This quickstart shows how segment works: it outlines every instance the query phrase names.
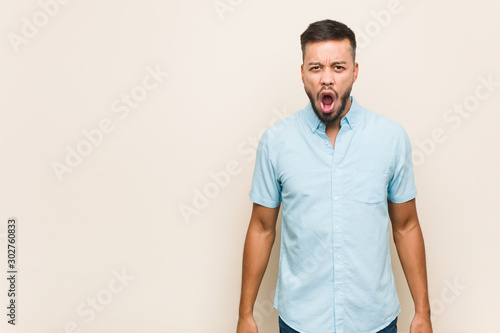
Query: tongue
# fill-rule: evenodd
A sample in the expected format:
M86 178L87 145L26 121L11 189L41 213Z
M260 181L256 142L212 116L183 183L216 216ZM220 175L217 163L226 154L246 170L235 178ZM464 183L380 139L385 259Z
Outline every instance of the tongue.
M333 108L333 104L334 100L332 96L328 95L324 95L321 101L321 107L323 112L327 113L331 112Z

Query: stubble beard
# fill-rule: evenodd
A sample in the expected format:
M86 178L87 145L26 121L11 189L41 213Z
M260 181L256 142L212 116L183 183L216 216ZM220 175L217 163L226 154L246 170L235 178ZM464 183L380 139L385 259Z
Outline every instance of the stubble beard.
M318 95L316 99L314 99L311 92L305 89L307 95L309 99L314 112L321 121L326 125L328 125L336 122L343 113L347 105L347 102L350 97L351 89L352 91L352 86L338 99L338 93L330 89L335 95L335 102L340 101L340 105L337 111L333 111L332 113L326 114L317 109L316 103L319 99L319 95L321 91L316 95Z

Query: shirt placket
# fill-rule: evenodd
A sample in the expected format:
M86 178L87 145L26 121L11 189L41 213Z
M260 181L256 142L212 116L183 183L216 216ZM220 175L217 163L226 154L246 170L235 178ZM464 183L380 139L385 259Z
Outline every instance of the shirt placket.
M335 140L335 152L332 159L331 170L331 180L332 206L333 244L333 252L334 282L334 319L335 323L334 332L339 333L344 333L344 319L345 293L347 292L345 282L345 266L344 232L344 218L343 203L342 170L339 166L346 154L352 132L344 117L341 122L341 128Z

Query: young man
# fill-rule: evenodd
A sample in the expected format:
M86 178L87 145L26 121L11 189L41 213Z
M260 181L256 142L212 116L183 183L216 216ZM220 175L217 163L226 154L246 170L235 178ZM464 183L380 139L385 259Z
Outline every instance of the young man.
M259 144L250 198L254 203L244 248L242 288L237 333L257 333L258 329L253 316L253 307L269 258L275 237L278 212L282 205L282 227L279 270L274 306L279 312L280 332L321 333L355 333L396 332L397 317L401 310L395 287L390 255L389 224L390 217L395 243L415 305L415 315L410 328L411 333L432 333L428 296L424 244L415 205L416 189L414 183L410 143L407 134L400 124L362 107L350 94L358 73L358 65L355 61L356 43L354 33L344 24L329 19L311 24L301 36L303 63L301 67L303 85L310 102L305 108L267 130Z

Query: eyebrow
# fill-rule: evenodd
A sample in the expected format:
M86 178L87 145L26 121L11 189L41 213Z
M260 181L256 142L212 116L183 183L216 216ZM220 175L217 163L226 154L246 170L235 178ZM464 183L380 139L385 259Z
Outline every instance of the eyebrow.
M307 64L309 65L307 66L318 65L323 66L323 64L319 62L311 62ZM346 63L346 61L335 61L337 62L333 62L331 65L347 64Z

